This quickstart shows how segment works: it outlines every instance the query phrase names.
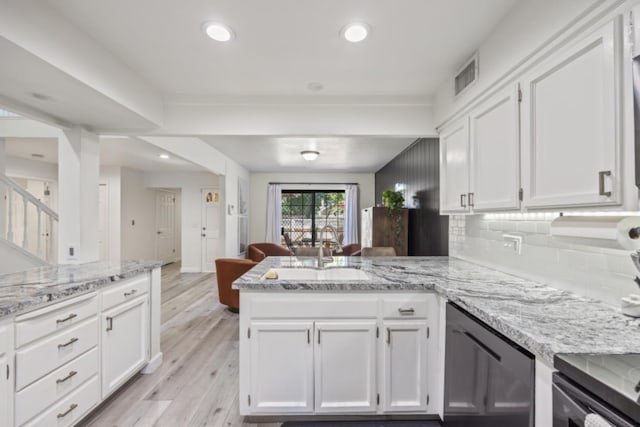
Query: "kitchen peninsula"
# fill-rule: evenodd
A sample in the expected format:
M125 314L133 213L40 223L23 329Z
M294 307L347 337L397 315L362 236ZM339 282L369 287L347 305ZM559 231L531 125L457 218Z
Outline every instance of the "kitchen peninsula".
M443 401L445 307L448 300L535 356L536 386L536 425L551 425L551 379L553 356L559 353L621 353L640 352L640 320L627 317L614 308L600 302L454 258L441 257L379 258L337 257L326 269L355 269L365 273L366 279L335 280L292 280L264 279L265 273L282 269L314 268L315 258L269 257L235 282L241 294L240 355L240 411L247 415L266 415L365 413L383 415L400 413L442 415ZM333 386L334 382L362 388L348 391ZM350 365L346 370L335 357ZM350 393L346 402L339 394ZM404 347L395 351L393 344ZM331 351L322 349L335 344Z
M73 425L138 372L152 373L162 361L160 349L160 264L156 262L123 261L115 263L101 262L43 267L0 277L0 368L3 373L0 383L0 425Z

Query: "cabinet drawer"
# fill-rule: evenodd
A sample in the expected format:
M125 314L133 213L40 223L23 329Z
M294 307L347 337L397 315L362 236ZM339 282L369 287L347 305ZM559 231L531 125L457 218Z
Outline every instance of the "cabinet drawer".
M130 279L129 279L118 285L116 285L112 288L105 291L102 296L102 309L103 311L148 292L149 288L149 278L147 274Z
M57 331L60 331L82 322L84 320L96 315L98 310L96 294L92 294L92 296L85 296L61 303L20 316L16 320L16 347L19 348L24 345L43 337L49 336Z
M37 426L41 426L46 427L50 426L63 427L74 425L78 420L98 403L99 399L99 392L98 377L95 376L66 397L59 401L43 413L25 425L30 427Z
M95 317L74 327L66 329L34 345L16 352L16 389L20 390L29 384L77 357L98 344L98 329L97 318Z
M77 358L31 385L16 394L15 409L15 413L16 425L21 425L35 416L50 405L69 394L92 377L98 374L98 350L95 348Z
M412 296L388 297L390 298L385 297L383 304L383 317L387 319L390 318L401 319L428 318L427 299L425 295L410 295Z

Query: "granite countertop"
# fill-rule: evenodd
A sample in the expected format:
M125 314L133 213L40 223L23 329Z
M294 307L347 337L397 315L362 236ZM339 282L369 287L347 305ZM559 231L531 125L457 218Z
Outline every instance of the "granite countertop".
M96 290L101 287L123 279L129 278L161 266L161 262L153 261L124 261L120 262L95 262L73 265L64 265L41 267L18 273L0 275L0 317L17 314L39 308L53 302Z
M305 282L277 280L260 280L261 276L273 267L314 267L317 261L313 258L269 257L233 283L235 287L241 290L282 291L435 291L463 308L490 326L551 364L556 353L640 353L640 320L625 316L614 307L591 299L455 258L441 257L381 257L373 258L351 257L334 257L335 263L327 264L326 268L352 267L360 269L369 275L370 281L321 281Z

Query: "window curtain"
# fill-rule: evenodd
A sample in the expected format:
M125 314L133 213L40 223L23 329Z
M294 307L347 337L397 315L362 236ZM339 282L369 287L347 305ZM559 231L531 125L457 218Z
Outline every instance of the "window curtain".
M345 202L344 225L344 232L343 245L358 243L358 185L347 185L345 189Z
M277 184L268 184L267 205L267 225L265 242L281 244L281 234L282 212L281 208L282 202L281 185Z

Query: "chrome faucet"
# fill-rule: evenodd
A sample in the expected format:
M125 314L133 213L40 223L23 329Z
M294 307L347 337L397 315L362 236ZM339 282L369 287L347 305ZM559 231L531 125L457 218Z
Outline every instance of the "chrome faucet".
M325 259L324 254L323 250L324 248L323 234L326 230L330 230L332 233L335 240L338 244L340 243L338 237L336 229L332 226L327 224L319 230L320 238L319 243L320 243L319 247L318 256L318 267L323 269L325 261L332 261L332 257L330 256Z

